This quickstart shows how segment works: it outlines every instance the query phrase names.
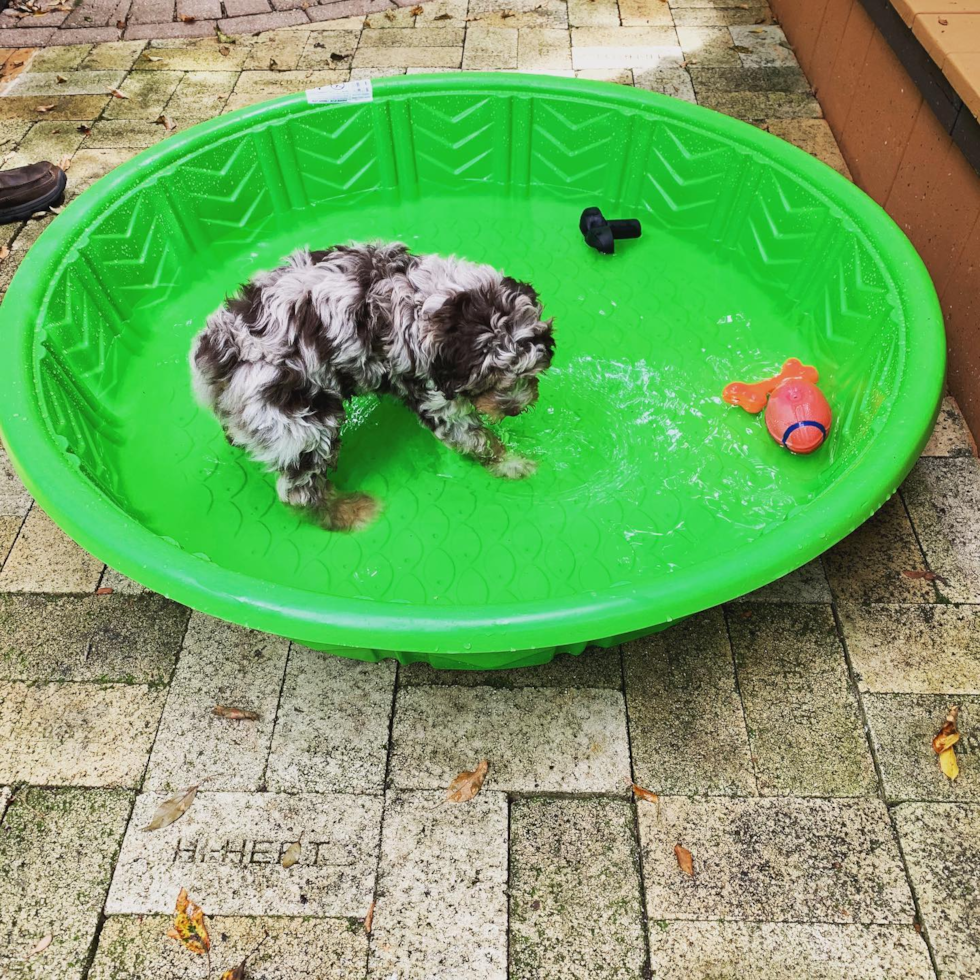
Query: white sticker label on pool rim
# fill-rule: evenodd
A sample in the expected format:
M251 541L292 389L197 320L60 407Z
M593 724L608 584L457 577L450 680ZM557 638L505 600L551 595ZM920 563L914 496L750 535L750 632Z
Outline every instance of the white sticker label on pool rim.
M373 88L371 79L360 79L311 89L306 91L307 102L311 104L324 104L357 103L373 101Z

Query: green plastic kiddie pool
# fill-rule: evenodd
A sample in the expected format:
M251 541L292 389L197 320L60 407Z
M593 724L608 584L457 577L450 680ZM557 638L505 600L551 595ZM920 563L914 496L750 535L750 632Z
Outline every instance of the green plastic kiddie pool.
M493 668L545 662L556 653L640 635L761 586L811 560L867 519L895 490L921 451L937 412L944 374L944 335L934 287L910 243L879 207L842 177L805 153L751 126L680 101L609 84L522 75L461 74L396 78L298 94L239 111L170 137L113 172L71 205L30 251L7 293L0 326L1 432L14 464L38 502L80 545L141 584L205 612L350 657L428 661L437 666ZM362 533L330 533L276 501L274 478L226 442L217 422L192 399L188 364L189 344L209 313L243 281L299 247L369 239L402 240L415 250L454 253L534 283L556 325L557 353L534 411L499 424L501 437L538 461L538 473L525 481L503 481L439 444L400 404L371 396L351 404L336 483L380 498L384 515ZM816 367L835 416L827 442L811 456L793 456L771 439L762 420L720 400L726 383L772 375L790 355ZM589 205L614 218L640 218L644 234L605 256L585 245L577 222Z

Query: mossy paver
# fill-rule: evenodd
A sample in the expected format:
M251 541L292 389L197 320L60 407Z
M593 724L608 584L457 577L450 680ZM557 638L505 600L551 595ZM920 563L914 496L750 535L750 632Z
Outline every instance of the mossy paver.
M294 645L290 650L265 780L271 791L382 793L388 752L389 723L394 695L395 665L392 661L381 664L361 663Z
M96 935L101 910L132 802L130 793L106 790L24 788L17 793L0 822L0 879L3 883L4 900L0 905L0 975L21 980L81 980ZM43 954L26 957L48 935L52 941Z
M587 799L516 800L511 809L510 942L510 977L514 980L538 980L549 976L586 980L637 980L644 976L646 953L633 807L625 801Z
M980 806L960 804L908 803L894 809L895 824L902 839L905 858L922 917L922 927L934 953L939 975L944 980L971 980L980 974L980 923L977 916L977 869L980 864Z
M289 643L285 639L232 625L195 612L191 618L147 772L146 789L174 792L193 783L205 782L209 790L257 790L261 787L270 745ZM258 720L233 720L213 715L217 704L258 713Z
M377 897L374 913L369 962L369 977L386 980L395 977L452 977L503 980L507 977L507 801L503 794L485 791L467 804L445 804L444 793L392 793L386 801Z
M461 770L472 770L482 757L490 760L487 788L525 792L585 792L626 794L630 772L623 696L617 691L584 689L520 689L419 687L400 690L396 703L390 776L397 787L427 789L445 787Z

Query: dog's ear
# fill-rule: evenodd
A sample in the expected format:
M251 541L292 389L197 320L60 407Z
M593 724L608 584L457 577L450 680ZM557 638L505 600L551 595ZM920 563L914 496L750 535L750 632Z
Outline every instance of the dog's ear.
M430 348L432 352L430 375L441 392L449 399L456 397L469 382L482 359L476 347L476 326L472 318L472 297L466 290L449 294L436 305L430 298L423 309L427 316Z
M515 279L509 276L504 276L501 281L502 287L517 293L528 298L533 304L539 304L539 295L535 289L529 284Z

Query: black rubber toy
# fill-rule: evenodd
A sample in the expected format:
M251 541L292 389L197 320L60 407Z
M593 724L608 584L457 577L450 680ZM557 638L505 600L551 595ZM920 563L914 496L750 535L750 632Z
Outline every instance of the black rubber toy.
M641 237L641 225L637 219L606 220L598 207L590 207L583 211L580 221L580 229L588 245L604 254L613 254L615 249L614 240L633 239Z

